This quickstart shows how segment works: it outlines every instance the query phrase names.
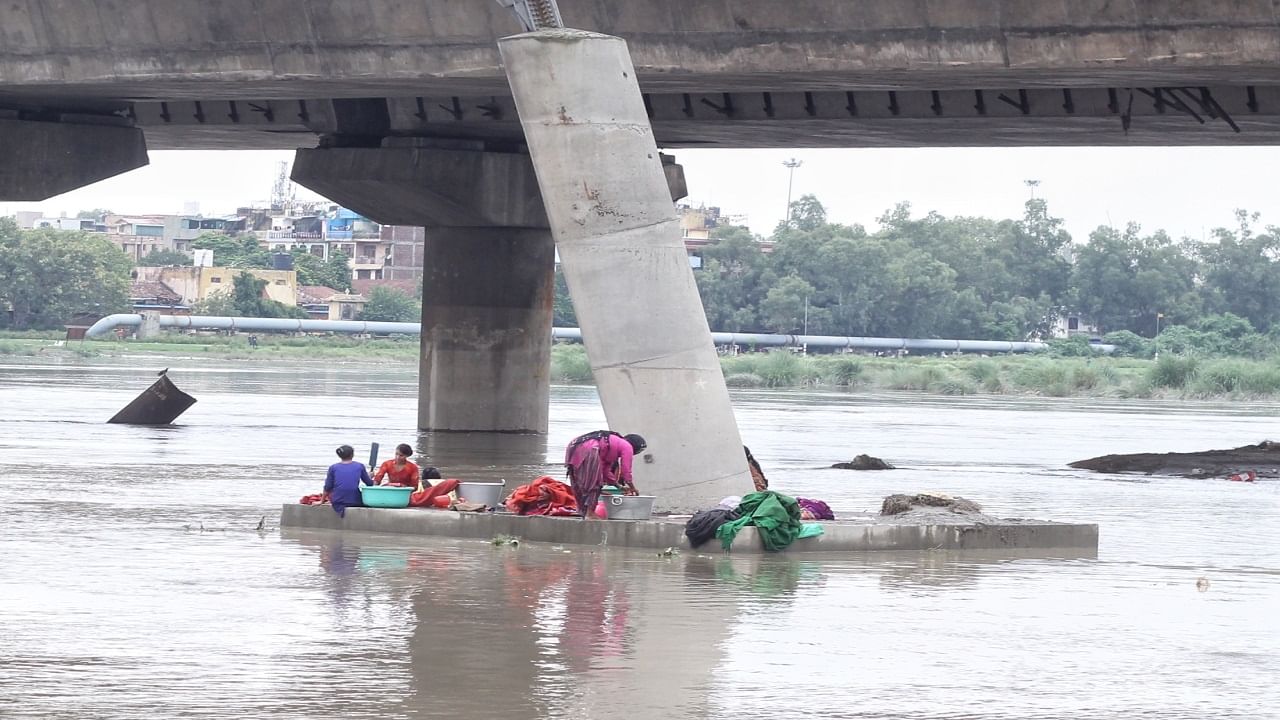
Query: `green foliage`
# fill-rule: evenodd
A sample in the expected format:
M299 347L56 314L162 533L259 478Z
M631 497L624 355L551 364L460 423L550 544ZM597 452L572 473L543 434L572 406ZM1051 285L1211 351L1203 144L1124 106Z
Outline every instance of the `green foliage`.
M241 272L236 275L233 291L229 294L236 316L243 317L283 318L306 318L306 312L300 308L266 298L264 293L269 281L254 276L246 272Z
M188 266L193 264L192 256L180 251L165 249L152 250L136 264L140 267Z
M1091 346L1087 337L1078 335L1068 338L1049 340L1049 353L1055 357L1088 357L1094 355L1095 351Z
M233 294L225 289L209 293L205 299L192 303L191 310L192 315L207 316L237 316L238 312Z
M327 260L311 254L304 246L294 246L290 252L299 285L325 286L344 293L350 286L350 273L345 255L337 252ZM217 256L215 250L215 261Z
M131 265L127 256L103 237L90 234L45 229L28 231L18 229L11 220L0 218L0 308L12 307L12 327L16 329L59 327L72 317L81 313L103 315L127 310ZM0 324L8 322L8 313L0 313Z
M421 308L419 302L404 292L397 289L385 287L375 287L371 292L360 315L360 320L371 321L400 322L418 322L421 317Z
M576 313L571 300L563 272L557 267L555 273L555 293L553 303L553 323L555 327L577 327Z
M1113 353L1117 356L1130 357L1150 357L1154 351L1154 343L1128 330L1120 330L1107 333L1102 337L1103 343L1115 346Z
M1195 378L1199 364L1198 358L1187 356L1164 355L1149 369L1148 378L1152 386L1159 388L1182 388L1186 386L1189 380Z
M562 382L590 383L593 379L590 364L586 352L585 347L579 344L562 344L554 344L551 349L551 375L553 379Z
M207 249L213 251L213 261L216 266L225 267L266 269L270 268L270 253L262 247L254 235L245 235L237 237L231 237L221 233L205 233L193 240L192 247L196 249Z

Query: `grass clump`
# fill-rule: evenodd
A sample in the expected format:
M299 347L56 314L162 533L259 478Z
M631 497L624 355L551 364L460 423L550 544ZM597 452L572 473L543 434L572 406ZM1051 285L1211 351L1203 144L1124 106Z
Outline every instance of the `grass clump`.
M1185 388L1190 380L1194 379L1200 363L1196 357L1188 356L1165 355L1158 360L1149 370L1148 379L1153 387L1179 389Z
M863 364L858 358L847 356L838 356L824 361L822 369L822 377L824 381L839 387L851 387L857 385L862 375L864 368Z
M551 375L553 379L564 382L588 383L593 381L593 377L585 346L573 344L558 344L551 347Z
M734 373L725 377L726 385L730 387L753 388L763 387L766 381L761 377L753 373Z

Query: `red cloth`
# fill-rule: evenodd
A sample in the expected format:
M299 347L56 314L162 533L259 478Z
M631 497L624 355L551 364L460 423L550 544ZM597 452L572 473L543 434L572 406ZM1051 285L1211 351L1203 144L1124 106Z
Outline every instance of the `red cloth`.
M299 503L304 505L325 504L329 502L329 498L327 493L321 493L304 496L300 499Z
M411 494L409 507L420 507L448 509L452 500L447 496L458 487L459 481L455 479L443 479L430 486Z
M389 485L415 488L419 487L420 469L413 461L406 461L404 467L396 468L396 459L393 458L382 463L377 470L373 478L375 483L381 482L383 477L387 477Z
M516 488L506 501L506 506L511 512L522 515L573 516L578 514L578 508L573 492L567 484L549 476L541 476L531 483Z

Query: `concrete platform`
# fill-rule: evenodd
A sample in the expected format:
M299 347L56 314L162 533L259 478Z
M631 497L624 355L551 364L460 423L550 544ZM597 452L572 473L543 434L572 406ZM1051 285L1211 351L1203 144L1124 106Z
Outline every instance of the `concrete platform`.
M685 516L662 517L647 521L585 521L574 518L525 517L506 513L459 513L445 510L349 508L341 519L330 506L287 504L282 507L281 527L461 538L488 540L500 535L516 537L528 542L652 549L676 548L682 551L715 554L724 552L716 540L693 550L684 535ZM795 541L786 553L824 552L837 553L943 550L1065 550L1088 555L1096 553L1099 534L1098 525L1015 519L977 521L963 515L936 513L907 513L893 517L863 516L823 523L824 535ZM737 537L732 548L733 554L764 553L755 529L747 526Z

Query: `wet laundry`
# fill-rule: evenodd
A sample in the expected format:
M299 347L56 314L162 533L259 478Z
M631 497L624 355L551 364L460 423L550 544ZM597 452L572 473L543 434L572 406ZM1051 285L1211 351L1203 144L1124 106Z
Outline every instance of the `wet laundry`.
M835 516L828 504L824 501L804 498L796 498L798 504L800 504L802 520L836 520Z
M696 548L715 537L718 529L727 522L731 522L739 518L737 511L721 508L716 508L696 512L686 524L685 534L690 543L691 547Z
M569 485L549 476L543 476L536 479L531 483L517 487L507 499L506 506L511 512L521 515L564 516L575 516L579 514L578 507L573 493Z
M802 524L800 506L794 498L772 491L752 493L744 497L737 510L740 519L722 524L716 531L716 537L720 539L724 550L730 549L734 540L744 526L755 526L766 550L775 551L785 549L799 536Z

